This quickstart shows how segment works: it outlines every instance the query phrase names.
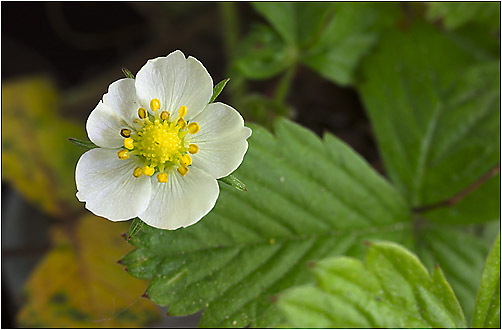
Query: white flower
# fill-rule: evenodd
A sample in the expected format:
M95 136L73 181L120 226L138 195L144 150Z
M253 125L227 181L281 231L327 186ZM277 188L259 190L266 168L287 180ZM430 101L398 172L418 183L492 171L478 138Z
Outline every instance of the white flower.
M91 149L81 156L76 168L77 199L86 203L86 208L97 215L116 221L126 220L137 217L151 226L164 229L174 229L191 225L197 222L213 208L219 193L219 188L216 179L227 176L240 165L248 146L246 139L251 135L251 130L245 126L241 116L234 108L222 103L208 103L212 95L213 81L204 66L193 57L187 57L180 51L176 51L165 57L149 60L137 74L136 79L125 78L112 83L103 98L89 116L86 127L90 140L101 148Z

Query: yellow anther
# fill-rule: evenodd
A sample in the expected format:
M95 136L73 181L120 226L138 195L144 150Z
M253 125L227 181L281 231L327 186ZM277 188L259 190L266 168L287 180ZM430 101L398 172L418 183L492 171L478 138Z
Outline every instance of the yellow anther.
M190 144L189 147L188 152L191 154L195 154L199 151L199 147L195 144Z
M184 176L188 173L189 169L186 167L181 166L177 168L177 171L183 176Z
M129 158L129 151L127 150L120 150L118 153L118 158L122 160L125 160Z
M161 115L160 116L161 119L164 120L168 120L170 117L170 113L167 111L162 111Z
M166 173L158 173L157 176L158 182L163 183L169 182L168 181L168 174Z
M192 164L192 159L190 155L186 154L185 155L179 158L180 164L184 167L186 167Z
M139 108L138 110L138 114L139 118L144 119L147 117L147 113L145 108Z
M120 133L122 136L127 138L130 137L131 133L131 130L127 129L123 128L125 129L122 129Z
M146 166L143 170L143 174L148 175L146 176L151 176L153 175L155 171L153 167Z
M179 111L179 117L181 117L181 118L185 116L187 113L187 107L184 105L182 105L179 110L178 113Z
M181 119L178 119L177 123L180 128L181 129L185 129L187 125L187 123L184 118L179 118Z
M190 134L195 134L199 132L200 131L200 127L198 123L194 122L191 122L188 126L188 130Z
M158 110L159 108L160 110L161 105L159 100L155 98L156 99L152 99L150 103L150 107L154 112Z
M125 139L124 140L124 147L130 150L132 150L134 147L133 142L135 141L131 138L127 138Z
M137 178L141 177L143 174L143 169L139 168L141 167L136 167L133 172L133 176Z

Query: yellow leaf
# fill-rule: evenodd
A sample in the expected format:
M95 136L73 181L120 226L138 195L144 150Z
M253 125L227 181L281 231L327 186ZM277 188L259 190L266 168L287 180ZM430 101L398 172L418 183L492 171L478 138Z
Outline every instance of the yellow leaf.
M74 179L74 172L76 163L83 150L76 147L68 141L68 137L85 138L84 128L72 122L58 118L59 98L57 91L49 79L41 77L31 77L2 82L2 180L8 181L28 199L33 202L52 215L62 215L68 206L76 208L83 208L75 196L76 191Z
M117 262L131 247L119 236L128 229L124 224L110 222L92 215L86 215L72 228L58 228L52 231L54 247L44 258L30 276L25 288L27 302L18 315L18 322L21 327L54 327L58 328L77 327L139 327L156 319L159 313L156 307L147 299L141 297L146 287L145 282L131 277Z

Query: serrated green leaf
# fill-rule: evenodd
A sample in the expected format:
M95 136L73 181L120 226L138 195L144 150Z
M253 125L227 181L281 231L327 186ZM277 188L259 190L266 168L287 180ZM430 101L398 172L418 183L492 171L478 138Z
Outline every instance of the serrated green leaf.
M222 91L230 79L231 78L226 78L216 85L213 89L213 93L211 98L209 102L210 103L214 102L214 101L219 95Z
M68 138L68 140L77 146L86 149L91 149L99 147L92 142L90 141L81 140L74 138Z
M500 293L500 284L501 280L500 273L501 250L500 241L500 232L489 255L484 268L480 286L478 292L474 311L473 326L475 328L500 328L500 304L501 300Z
M241 74L250 79L265 79L270 78L280 73L290 66L294 64L297 58L297 52L295 48L284 43L276 32L267 26L263 25L254 25L250 33L241 43L236 53L235 66Z
M500 161L500 83L499 78L500 66L498 62L476 63L471 55L467 53L433 27L422 23L418 23L407 30L388 33L373 53L364 61L363 68L364 83L359 87L374 128L386 168L390 176L412 206L419 206L437 203L453 196L466 188ZM434 210L428 213L427 218L443 222L466 223L489 221L499 217L500 193L499 177L492 177L482 188L478 189L447 212Z
M471 321L473 311L474 303L482 272L483 264L489 249L488 244L474 235L461 230L456 226L436 225L421 229L418 233L416 250L421 259L431 272L438 264L444 272L447 279L453 288L462 307L467 320Z
M246 186L243 182L236 177L232 175L229 175L229 176L222 178L218 179L219 181L224 183L240 191L247 191Z
M319 38L304 55L303 62L324 77L338 84L345 85L353 83L355 71L361 59L367 54L377 41L381 32L395 23L401 14L398 3L382 3L352 2L336 3L334 15L320 34Z
M248 191L244 193L223 185L215 209L196 225L177 231L158 230L147 226L130 242L137 248L122 260L132 275L144 279L152 279L147 292L151 300L160 305L169 305L170 315L183 315L193 313L205 308L200 326L217 327L241 327L251 324L258 327L277 326L282 321L271 305L270 297L291 286L310 282L310 275L305 266L306 262L330 256L344 254L360 256L364 253L363 241L372 237L397 241L410 244L410 215L400 195L358 155L345 144L328 133L322 141L313 133L287 120L277 120L275 124L275 136L259 126L252 125L253 134L249 141L250 146L244 161L235 174L246 183Z
M439 269L435 271L432 277L414 254L395 243L375 242L370 244L367 254L365 266L361 261L346 257L336 257L325 259L315 264L314 269L317 285L304 286L291 289L280 295L277 306L285 316L289 325L298 328L345 328L350 327L373 328L423 328L428 327L451 328L466 327L465 319L453 292Z

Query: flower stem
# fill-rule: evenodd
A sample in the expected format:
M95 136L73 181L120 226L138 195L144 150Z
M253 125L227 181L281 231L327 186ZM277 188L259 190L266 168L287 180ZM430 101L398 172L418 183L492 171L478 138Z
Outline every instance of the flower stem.
M421 213L435 209L443 207L452 206L456 204L476 189L483 183L500 172L500 163L491 169L465 189L458 193L452 197L442 201L428 205L413 208L412 211L415 213Z

